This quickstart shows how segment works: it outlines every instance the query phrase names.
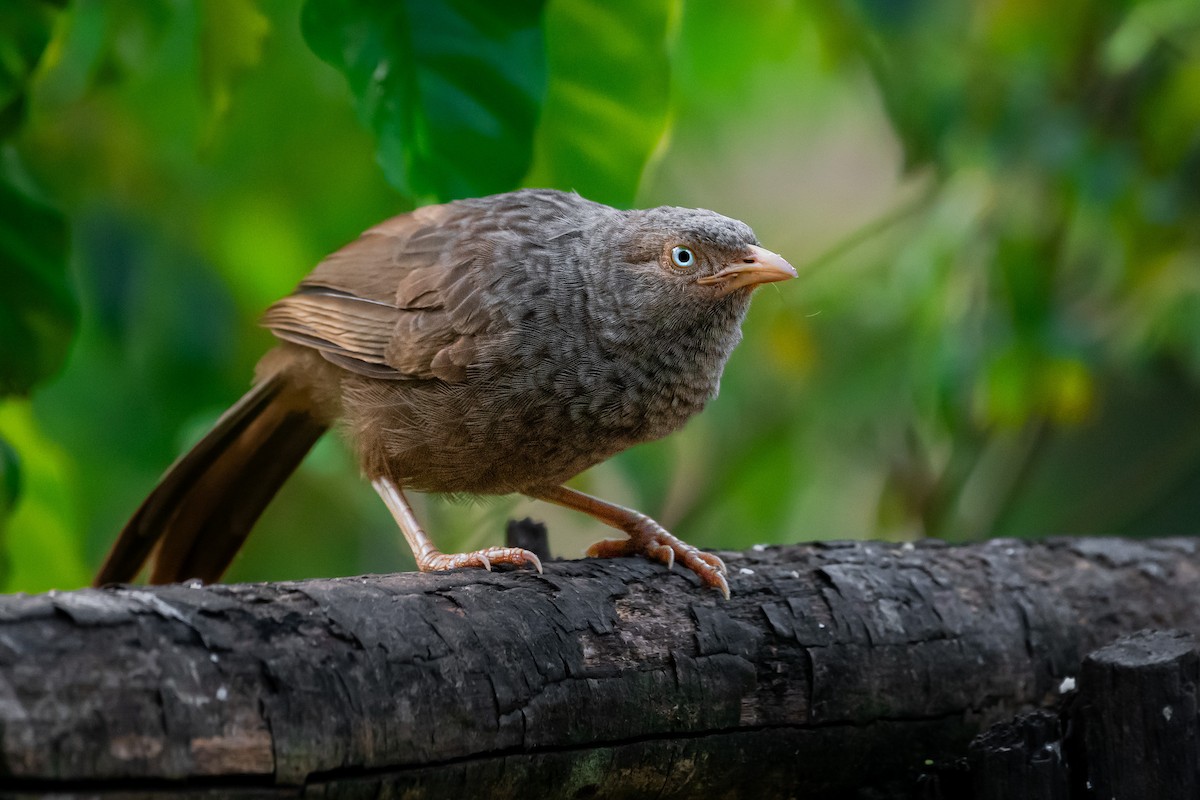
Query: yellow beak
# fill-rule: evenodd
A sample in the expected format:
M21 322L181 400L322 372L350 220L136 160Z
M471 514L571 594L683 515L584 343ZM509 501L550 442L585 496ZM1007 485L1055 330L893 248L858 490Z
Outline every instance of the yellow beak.
M736 290L789 279L797 277L797 271L780 255L760 247L751 245L748 249L747 255L741 259L731 263L715 274L699 278L696 282L702 285L713 285L718 287L718 296L724 296Z

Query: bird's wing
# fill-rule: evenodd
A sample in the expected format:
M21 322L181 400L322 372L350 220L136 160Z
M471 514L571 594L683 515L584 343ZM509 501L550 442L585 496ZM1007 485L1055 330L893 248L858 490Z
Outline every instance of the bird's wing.
M472 236L472 217L480 216L479 210L454 204L428 207L384 221L322 261L292 294L269 307L262 322L280 339L316 349L327 359L352 372L380 379L436 378L452 382L462 380L477 351L476 338L492 324L477 287L477 275L486 252Z

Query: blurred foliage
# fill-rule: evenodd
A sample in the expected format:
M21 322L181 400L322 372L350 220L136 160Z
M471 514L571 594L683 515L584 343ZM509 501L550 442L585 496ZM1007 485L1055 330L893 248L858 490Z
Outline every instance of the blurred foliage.
M33 0L16 0L0 7L0 286L4 286L0 299L0 397L28 392L38 381L54 373L64 361L75 328L77 308L67 280L67 224L63 215L40 200L36 191L31 191L18 156L6 143L23 123L31 78L50 41L56 3ZM16 451L0 430L0 534L20 495L22 466Z
M642 177L642 168L663 139L670 106L670 63L667 49L671 25L678 14L680 2L645 2L641 0L578 0L551 4L546 18L549 82L534 150L535 159L525 185L572 189L593 200L623 207L633 203ZM635 79L615 79L636 70Z
M7 138L17 129L23 119L29 81L49 41L56 4L37 0L14 0L0 7L0 77L0 139Z
M62 214L36 200L7 178L9 170L0 169L0 279L5 289L4 299L0 301L0 340L6 345L0 353L0 396L27 392L37 381L54 373L66 358L75 324L77 311L67 278L68 237L66 221Z
M5 290L0 297L0 341L6 345L0 352L0 396L26 392L39 380L53 373L63 362L74 330L76 307L67 282L67 234L65 217L37 198L37 192L30 190L18 157L5 143L19 128L24 118L31 78L50 41L56 4L37 0L15 0L0 8L0 283Z
M4 586L24 590L79 586L159 473L243 391L270 339L253 321L322 257L376 221L424 202L529 185L556 186L619 205L707 206L752 223L763 242L801 268L802 280L759 291L718 400L680 434L632 450L580 476L580 487L645 510L700 546L740 548L758 541L935 535L956 539L1061 533L1190 534L1200 529L1200 11L1195 1L839 0L830 3L594 0L261 3L247 0L40 3L20 0L0 11L0 177L0 383L11 393L39 382L31 398L0 402L0 516L6 513ZM271 506L229 578L276 579L411 567L391 521L335 437L326 437ZM423 499L419 510L446 550L497 542L503 515L531 513L550 521L555 550L570 557L605 530L575 514L516 500L461 506ZM65 369L56 367L73 330L77 300L79 325Z
M319 56L345 73L357 100L359 116L377 133L379 162L395 187L422 201L437 202L512 189L526 172L531 158L531 141L545 82L544 44L541 27L544 0L511 0L500 7L486 0L373 2L369 1L307 0L301 20L305 39Z

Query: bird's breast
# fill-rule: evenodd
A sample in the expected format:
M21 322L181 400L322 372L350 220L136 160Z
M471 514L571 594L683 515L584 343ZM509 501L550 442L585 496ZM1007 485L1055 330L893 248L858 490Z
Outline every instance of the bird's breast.
M534 295L535 301L511 306L506 324L494 331L464 381L452 384L430 382L418 387L397 386L373 405L382 412L367 423L388 433L381 441L388 472L406 485L425 490L484 494L518 492L560 483L631 445L665 436L681 426L715 396L725 362L740 337L740 312L671 320L644 316L627 320L606 311L614 305L595 291L552 301L553 293Z
M569 437L580 445L603 444L614 451L671 433L716 395L724 365L740 337L740 315L735 312L723 319L718 315L697 319L694 324L669 320L627 320L575 307L568 318L561 310L539 315L544 327L520 327L515 334L522 340L506 352L520 354L517 361L504 364L494 379L523 406L539 410L552 425L550 435Z

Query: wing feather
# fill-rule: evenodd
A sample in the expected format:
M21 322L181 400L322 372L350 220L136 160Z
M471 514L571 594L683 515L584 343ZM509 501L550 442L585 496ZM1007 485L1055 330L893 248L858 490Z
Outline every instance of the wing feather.
M463 380L479 351L476 337L494 322L475 280L481 265L477 241L472 235L471 215L479 211L450 205L428 207L382 222L321 262L293 293L268 308L262 323L282 340L317 349L327 360L357 374L388 380L418 379Z
M269 308L263 317L263 323L281 339L316 348L324 353L334 354L376 365L386 365L384 354L393 334L398 308L330 291L319 293L300 292L284 298Z

